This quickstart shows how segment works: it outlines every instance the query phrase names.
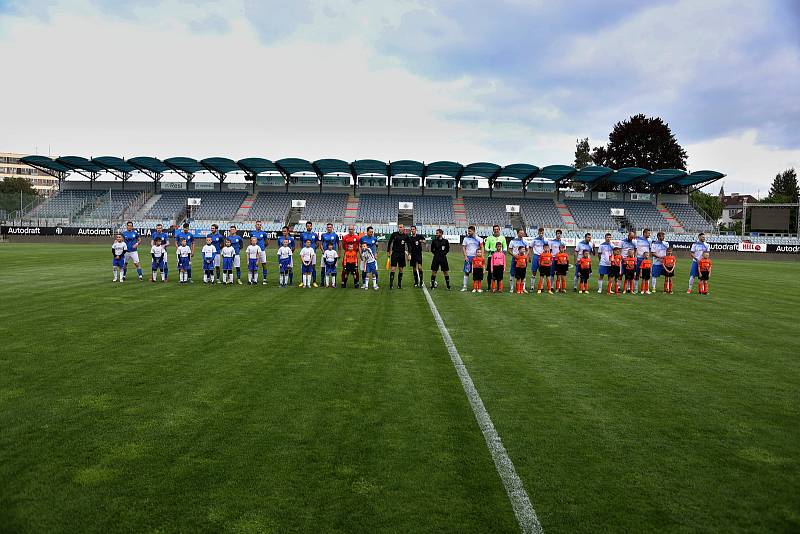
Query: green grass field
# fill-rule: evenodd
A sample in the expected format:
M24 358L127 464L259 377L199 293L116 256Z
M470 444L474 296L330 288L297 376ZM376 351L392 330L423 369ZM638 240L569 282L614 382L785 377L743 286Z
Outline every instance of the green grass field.
M171 284L112 283L108 246L1 244L0 255L0 532L514 532L518 528L509 502L423 294L406 278L403 291L310 290L276 288L273 264L270 287L178 286L174 264ZM800 374L797 312L800 306L797 263L716 260L710 296L685 295L687 260L681 260L674 295L500 295L434 291L432 295L533 503L545 532L800 532Z

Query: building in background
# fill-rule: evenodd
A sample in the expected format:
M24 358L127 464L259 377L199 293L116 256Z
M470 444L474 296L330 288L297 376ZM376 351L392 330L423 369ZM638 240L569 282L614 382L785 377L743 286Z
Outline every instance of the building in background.
M722 189L719 196L722 206L721 218L718 222L722 224L729 225L734 224L742 220L743 204L746 200L747 204L759 202L756 198L751 195L741 195L737 193L733 193L730 195L725 195Z
M29 179L32 183L34 188L41 194L47 195L58 189L58 179L41 172L27 165L21 163L20 159L28 154L0 152L0 180L15 177L23 177Z

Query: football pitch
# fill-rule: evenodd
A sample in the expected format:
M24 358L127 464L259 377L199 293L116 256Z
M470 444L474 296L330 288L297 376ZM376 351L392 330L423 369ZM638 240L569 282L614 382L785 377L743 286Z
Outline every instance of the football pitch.
M196 260L193 285L179 286L172 250L170 284L139 283L131 273L125 284L112 284L110 245L0 244L0 532L514 532L520 530L506 492L424 294L405 276L403 290L389 292L387 272L381 269L381 291L278 288L274 248L270 248L270 287L205 287ZM708 296L685 294L689 259L681 256L673 295L596 295L594 279L590 295L493 295L443 291L443 279L432 297L514 465L545 532L800 532L800 367L798 263L716 259ZM455 288L462 286L460 273L452 273Z

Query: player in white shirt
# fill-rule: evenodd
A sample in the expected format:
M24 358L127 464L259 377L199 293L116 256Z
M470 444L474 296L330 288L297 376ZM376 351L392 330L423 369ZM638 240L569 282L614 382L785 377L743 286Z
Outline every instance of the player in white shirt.
M262 249L260 248L256 237L251 237L250 242L245 252L248 262L248 284L253 285L258 285L258 265L263 253Z
M377 260L374 252L365 241L361 246L361 257L363 265L364 265L365 273L362 278L364 291L369 289L369 277L372 276L374 290L378 290L378 277Z
M334 249L334 245L333 241L328 241L326 250L323 251L322 256L322 263L324 270L324 277L325 287L337 288L337 271L336 269L339 256L338 251Z
M687 293L691 293L693 288L694 279L699 276L699 261L703 258L703 253L711 250L706 242L705 234L701 232L698 235L698 239L691 247L690 252L693 258L690 270L689 284L688 286Z
M293 268L293 253L292 248L288 245L289 241L288 240L284 240L282 245L278 249L277 253L279 265L279 283L280 287L286 287L291 284L291 276Z
M316 261L316 254L315 250L312 246L312 241L308 238L305 242L305 246L300 250L302 281L302 287L306 288L310 288L313 281L313 273L315 269Z
M608 283L611 284L615 274L612 272L611 257L613 254L614 247L611 241L612 237L611 233L606 233L604 237L604 242L597 247L600 258L599 260L598 293L602 293L603 287L604 277L608 277Z
M178 258L179 278L179 282L183 284L188 282L188 270L192 267L190 266L192 251L191 247L187 245L187 240L183 238L179 247L178 245L176 252Z
M127 246L123 238L122 234L117 234L114 242L111 247L113 256L112 266L113 270L113 282L123 282L124 278L122 273L125 265L125 254L127 250Z
M469 278L472 271L472 261L477 254L477 251L483 249L483 240L475 234L475 227L471 225L468 228L468 232L462 242L464 257L463 281L462 292L467 291L468 288Z
M153 242L151 249L152 264L151 267L152 271L151 282L156 282L157 272L161 271L161 278L162 282L166 282L166 262L167 254L165 245L162 244L161 238L156 238Z
M215 272L214 272L217 254L216 247L212 244L212 240L210 236L206 236L206 244L201 248L201 253L203 265L202 266L204 275L203 278L204 283L215 283Z
M644 253L651 253L651 245L650 230L646 228L642 230L642 235L634 239L636 258L636 292L643 292L649 289L649 283L643 290L641 287L640 270L640 265L644 257Z
M670 244L664 240L665 234L664 232L657 232L656 240L651 243L651 256L653 261L652 272L650 282L650 290L653 294L656 292L657 280L664 272L663 267L663 258L666 257Z
M233 278L234 260L236 256L236 252L230 240L226 238L225 242L225 246L221 249L220 253L222 260L223 284L233 284L234 282Z

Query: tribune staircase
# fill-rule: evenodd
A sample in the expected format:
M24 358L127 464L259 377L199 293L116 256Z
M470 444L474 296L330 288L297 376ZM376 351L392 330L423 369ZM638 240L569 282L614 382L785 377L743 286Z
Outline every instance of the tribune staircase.
M662 204L658 204L656 207L663 218L664 218L671 228L672 232L675 233L681 234L686 232L682 224L672 212L666 206Z
M233 222L241 223L245 221L257 197L257 193L248 195L242 202L235 215L234 214Z
M453 199L453 207L455 226L460 227L466 227L468 224L466 211L463 199L463 197Z
M554 200L555 205L563 221L566 228L570 230L577 230L577 225L573 216L567 205L559 200Z
M353 195L349 195L347 202L347 204L343 218L343 224L348 225L355 224L358 213L359 207L359 198Z
M145 216L155 204L162 196L159 192L151 196L138 210L130 219L140 221L145 219Z

